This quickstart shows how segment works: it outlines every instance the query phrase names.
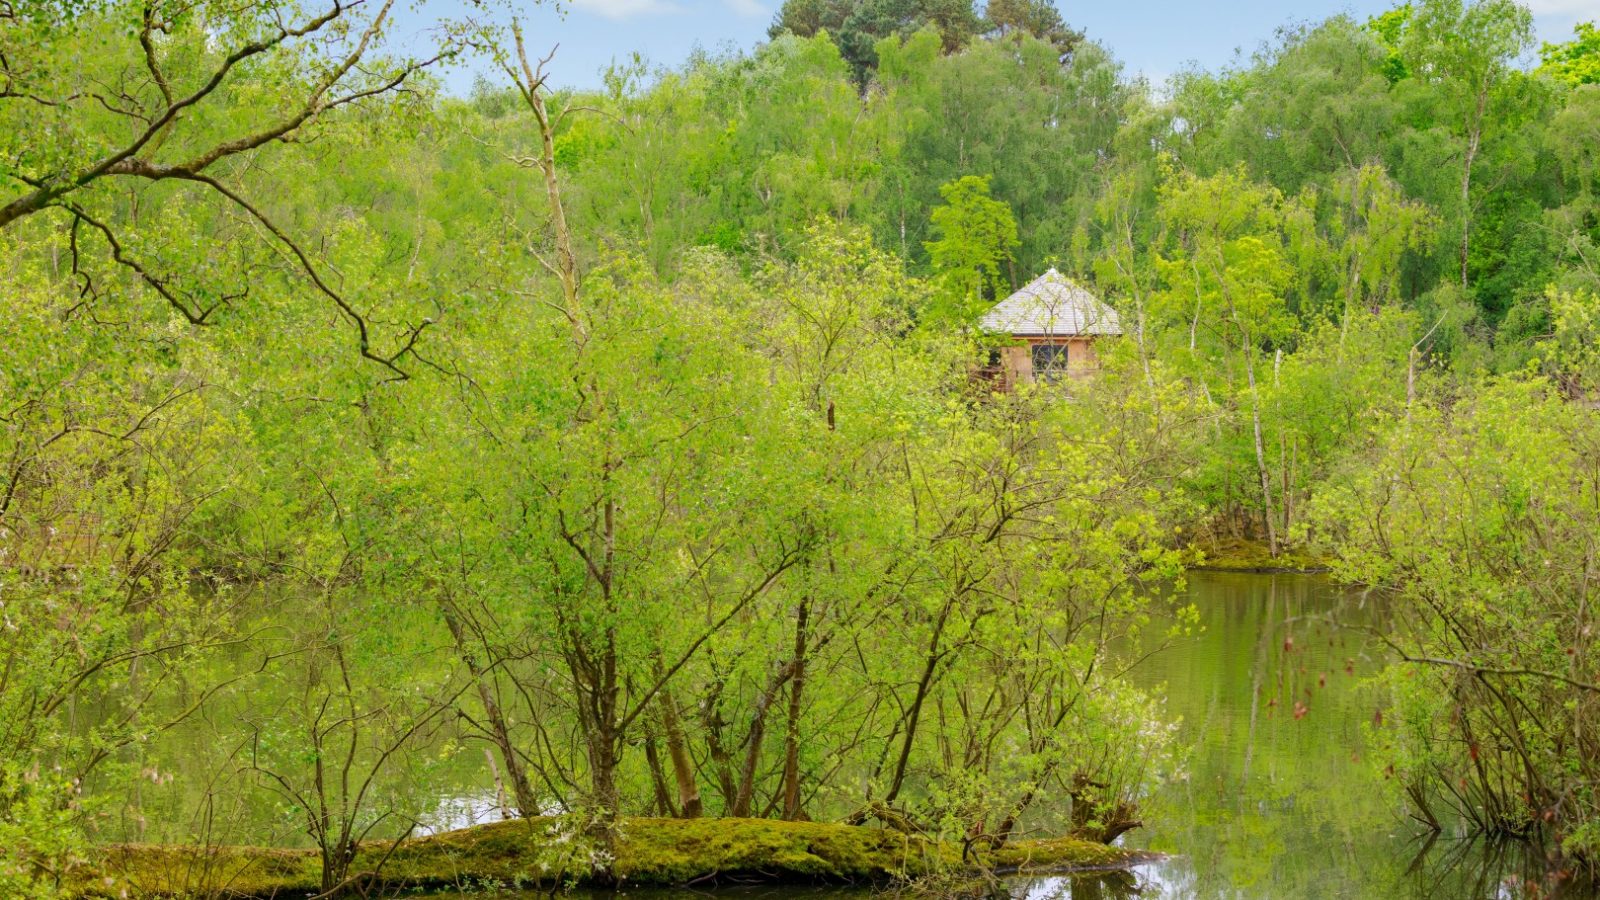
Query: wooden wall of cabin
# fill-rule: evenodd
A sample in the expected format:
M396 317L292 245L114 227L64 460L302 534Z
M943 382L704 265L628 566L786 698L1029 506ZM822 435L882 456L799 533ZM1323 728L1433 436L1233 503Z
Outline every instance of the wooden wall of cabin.
M1099 363L1094 345L1099 338L1093 337L1076 336L1057 338L1024 338L1026 343L1001 348L1001 364L1005 368L1008 384L1034 383L1035 379L1033 361L1033 347L1040 345L1064 345L1067 349L1067 373L1071 378L1083 377L1098 369Z

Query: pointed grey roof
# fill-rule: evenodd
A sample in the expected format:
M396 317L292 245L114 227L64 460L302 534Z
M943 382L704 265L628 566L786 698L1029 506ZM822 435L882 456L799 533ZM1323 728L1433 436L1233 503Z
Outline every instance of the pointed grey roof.
M980 326L986 332L1019 336L1044 336L1119 335L1123 332L1116 312L1075 282L1051 269L998 304L981 319Z

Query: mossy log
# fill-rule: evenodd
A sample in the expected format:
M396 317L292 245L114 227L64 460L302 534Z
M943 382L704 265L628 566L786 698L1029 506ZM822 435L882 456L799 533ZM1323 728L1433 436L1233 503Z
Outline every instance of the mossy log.
M1191 549L1198 551L1201 555L1200 561L1190 566L1193 570L1254 573L1296 573L1315 574L1329 571L1328 561L1302 548L1280 548L1278 555L1273 557L1266 542L1240 539L1228 539L1192 545Z
M880 884L963 868L960 846L879 828L840 824L749 819L628 819L619 822L614 857L601 873L595 866L594 849L567 825L555 819L512 820L406 841L396 846L374 841L358 848L352 870L354 888L465 889L580 885L608 878L622 884L666 886L761 882ZM203 848L148 845L117 845L104 848L93 869L81 872L71 892L80 897L181 897L300 898L318 893L320 870L316 851L237 847ZM1137 853L1074 838L1014 840L998 851L985 850L968 862L1001 874L1102 870L1125 867L1141 858Z

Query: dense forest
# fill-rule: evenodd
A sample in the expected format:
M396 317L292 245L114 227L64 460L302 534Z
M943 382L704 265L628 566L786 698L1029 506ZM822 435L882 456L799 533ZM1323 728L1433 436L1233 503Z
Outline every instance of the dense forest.
M1138 826L1149 785L1178 773L1182 751L1157 695L1125 681L1128 642L1176 639L1197 619L1177 598L1184 570L1218 548L1260 541L1271 558L1320 561L1390 600L1367 764L1418 821L1540 842L1566 871L1600 866L1600 664L1592 649L1600 571L1600 30L1541 46L1527 9L1510 0L1419 0L1364 22L1344 16L1290 29L1237 65L1149 84L1040 0L788 0L765 43L661 69L639 60L609 68L600 91L556 90L559 36L526 34L505 9L451 7L420 56L392 44L394 1L0 0L0 895L55 897L108 841L268 843L317 849L324 892L350 888L353 844L410 835L445 773L469 765L509 815L549 817L599 869L622 816L847 821L1001 845L1024 830L1110 841ZM1003 338L976 327L985 310L1051 266L1096 292L1125 323L1093 379L998 392L973 375ZM452 65L483 73L469 96L442 87Z

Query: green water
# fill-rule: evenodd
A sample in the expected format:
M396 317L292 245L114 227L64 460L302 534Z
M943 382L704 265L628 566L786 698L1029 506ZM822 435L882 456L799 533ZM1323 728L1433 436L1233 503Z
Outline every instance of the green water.
M1552 896L1549 883L1526 887L1545 870L1537 853L1519 845L1489 846L1448 834L1427 842L1365 752L1364 733L1378 705L1365 680L1385 662L1382 642L1374 635L1385 627L1384 608L1371 596L1339 587L1322 576L1194 573L1187 578L1187 600L1199 610L1200 630L1166 645L1125 648L1130 660L1155 650L1127 676L1165 699L1167 716L1181 721L1181 739L1192 746L1182 777L1165 785L1146 803L1146 827L1127 834L1123 843L1168 854L1165 859L1101 878L1045 878L1014 884L1011 893L1022 900L1144 898L1253 900L1257 898L1426 898L1470 900ZM865 892L785 888L751 888L717 894L764 900L817 900L865 896ZM691 892L633 891L640 900L680 900ZM1594 896L1569 889L1566 896Z
M1161 788L1145 809L1147 827L1127 835L1125 842L1172 855L1136 871L1146 898L1506 898L1523 896L1526 873L1542 876L1544 867L1523 846L1488 847L1447 834L1428 844L1366 753L1364 736L1379 703L1365 679L1384 663L1384 610L1373 596L1335 585L1322 576L1196 573L1188 576L1188 596L1200 612L1201 631L1160 650L1129 673L1137 683L1165 697L1167 716L1181 719L1181 739L1193 747L1184 777Z
M1363 726L1373 718L1374 700L1361 682L1382 663L1380 643L1362 628L1381 627L1382 614L1360 596L1314 576L1191 573L1188 596L1200 613L1201 631L1158 652L1129 673L1136 682L1166 698L1166 715L1181 719L1180 740L1193 746L1184 777L1162 788L1146 810L1148 827L1129 839L1176 857L1146 873L1166 897L1343 897L1404 895L1395 879L1404 872L1407 832L1399 809L1364 755Z
M1364 750L1364 733L1378 705L1365 679L1385 662L1379 634L1386 624L1381 603L1317 576L1191 573L1185 588L1200 617L1200 629L1165 646L1126 647L1121 652L1130 660L1142 658L1126 676L1165 700L1165 715L1180 723L1180 741L1192 747L1181 776L1163 785L1143 804L1145 826L1123 837L1125 845L1166 853L1166 858L1103 878L1037 880L1013 885L1013 893L1029 900L1114 898L1513 898L1549 895L1528 893L1520 879L1543 876L1543 860L1522 846L1488 847L1447 835L1427 845ZM150 840L192 840L201 832L220 842L298 844L297 819L261 797L220 790L199 804L196 782L240 768L245 748L207 737L203 721L184 734L186 766L175 768L176 780L145 790L137 820L121 823L125 836ZM437 830L495 816L484 788L491 780L480 751L472 747L437 764L399 774L393 789L422 808L437 808L428 825ZM824 900L863 892L785 888L750 888L718 891L719 896ZM207 718L221 726L266 700L241 696L238 708L215 709ZM705 892L635 891L635 897L668 900Z

